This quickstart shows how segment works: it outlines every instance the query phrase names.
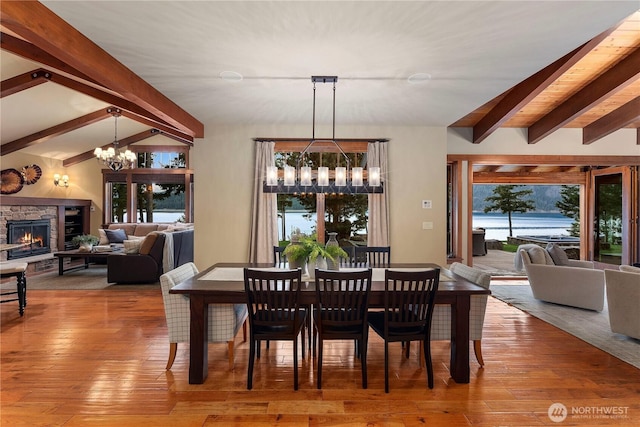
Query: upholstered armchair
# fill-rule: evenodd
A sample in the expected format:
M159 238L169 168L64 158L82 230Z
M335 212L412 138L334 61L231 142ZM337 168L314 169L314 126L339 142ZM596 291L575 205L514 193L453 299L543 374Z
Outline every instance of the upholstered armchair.
M556 265L548 250L534 244L527 244L518 246L516 257L516 267L522 266L526 272L534 298L548 302L597 311L602 311L604 306L605 280L604 271L594 269L594 265L591 261L565 260L566 265Z
M610 325L612 332L622 334L636 339L640 339L640 312L638 308L640 305L640 268L620 266L620 271L612 270L605 270L606 290Z
M479 364L483 367L484 363L482 356L481 345L482 334L488 295L471 295L469 322L469 337L473 342L475 355ZM451 308L449 305L437 304L434 309L431 331L431 340L451 340ZM490 287L491 275L479 269L467 266L461 263L453 263L450 267L450 271L486 289Z
M188 298L179 294L170 294L169 290L174 286L198 274L197 266L190 262L182 265L160 276L160 280L163 299L169 335L170 350L168 362L166 367L167 371L172 367L177 351L177 344L181 342L188 342L190 338L190 306ZM234 365L234 341L240 326L243 326L243 342L246 342L246 330L247 308L246 304L209 304L208 343L227 342L228 346L229 369L232 370Z

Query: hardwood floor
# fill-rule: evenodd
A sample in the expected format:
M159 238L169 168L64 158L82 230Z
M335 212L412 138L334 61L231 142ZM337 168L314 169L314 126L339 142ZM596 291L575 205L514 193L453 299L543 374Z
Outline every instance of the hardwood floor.
M409 360L400 358L400 346L392 346L389 395L384 393L384 353L382 341L371 332L368 360L369 389L361 390L359 363L354 359L352 342L326 343L322 390L317 390L314 380L315 371L308 359L300 363L300 391L293 392L290 343L272 343L255 366L254 390L245 390L248 347L238 336L235 371L227 371L226 344L209 345L209 376L204 385L188 385L188 344L180 344L172 371L165 371L169 348L161 295L158 285L119 290L83 291L29 291L25 316L19 317L16 304L0 304L1 340L1 393L0 422L2 426L101 426L326 425L408 426L429 424L435 426L638 425L640 421L640 371L582 341L490 297L482 342L485 367L481 369L471 354L471 384L457 384L448 377L449 343L433 342L435 386L431 391L426 386L426 370L419 368L415 352ZM553 423L546 413L552 403L563 403L570 414L563 423ZM572 409L593 412L580 418L571 414ZM615 406L618 416L610 416L600 413Z

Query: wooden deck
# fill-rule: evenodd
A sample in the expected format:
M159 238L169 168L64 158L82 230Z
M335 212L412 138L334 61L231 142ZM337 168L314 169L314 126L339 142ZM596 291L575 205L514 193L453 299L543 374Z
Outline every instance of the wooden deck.
M485 367L481 368L471 354L471 384L457 384L448 377L448 342L433 343L434 389L426 389L426 372L419 367L415 352L409 360L400 358L400 346L392 346L390 394L384 394L384 347L376 334L370 334L369 363L369 389L360 388L359 362L353 358L352 342L326 343L322 391L315 388L313 363L308 359L300 363L300 391L292 391L291 344L273 342L269 350L264 349L255 369L254 390L246 390L248 344L237 340L235 371L227 370L226 344L209 345L209 376L204 385L188 385L188 345L181 344L172 371L164 371L169 350L160 287L152 285L133 289L84 291L30 291L25 317L19 318L16 305L0 305L1 372L0 419L1 426L129 426L298 425L436 426L637 425L640 421L640 371L572 336L490 297L484 331L483 348ZM547 412L552 403L563 403L569 411L617 408L617 416L577 417L570 414L562 424L552 423Z

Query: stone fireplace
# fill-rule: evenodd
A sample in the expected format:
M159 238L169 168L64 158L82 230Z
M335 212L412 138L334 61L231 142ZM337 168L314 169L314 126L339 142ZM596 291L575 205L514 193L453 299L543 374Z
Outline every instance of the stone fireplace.
M7 256L7 260L22 258L49 253L51 250L49 243L51 239L51 220L7 220L7 243L12 244L24 244L24 246L8 251Z

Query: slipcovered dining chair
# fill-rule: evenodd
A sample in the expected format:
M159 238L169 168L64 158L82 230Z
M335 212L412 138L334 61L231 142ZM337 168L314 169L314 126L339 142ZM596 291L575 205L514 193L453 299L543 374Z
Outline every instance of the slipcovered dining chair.
M160 281L169 336L170 350L166 370L171 369L177 353L177 344L181 342L188 342L190 338L190 308L189 299L183 295L177 294L170 294L169 290L176 285L196 275L198 271L194 263L188 262L160 276ZM243 341L246 342L247 334L246 330L247 308L245 304L209 304L208 327L208 343L228 342L228 355L229 369L232 370L234 366L234 346L235 338L240 327L243 326Z
M254 364L256 357L260 358L260 341L283 340L289 340L293 342L294 386L294 390L298 390L298 336L302 334L302 359L305 355L304 340L304 327L308 311L300 307L299 298L302 285L302 276L301 269L280 271L272 270L263 270L244 268L244 281L250 327L250 349L247 382L247 389L252 389Z
M431 357L430 335L435 296L438 289L440 268L417 271L403 271L385 270L385 304L384 311L369 312L368 323L377 334L384 339L385 353L385 392L389 393L389 342L397 342L408 343L412 341L422 341L427 369L427 383L429 388L433 388L433 369Z
M386 246L382 247L378 246L355 246L351 266L354 267L388 268L390 265L390 246Z
M315 271L316 298L317 302L313 311L313 316L317 331L318 341L317 388L321 390L322 378L323 344L324 340L333 340L352 339L357 341L357 353L360 357L362 374L362 388L367 389L367 368L366 359L367 355L368 325L367 319L369 294L370 295L372 270L370 268L366 270L354 271L317 270Z
M488 299L488 295L471 295L470 300L469 325L469 339L473 341L474 353L479 364L483 367L484 363L482 356L481 342L486 309ZM434 310L431 331L431 340L451 340L451 306L443 304L436 304ZM451 264L449 270L453 273L469 281L486 289L490 289L491 275L479 269L471 267L461 263L456 262Z

